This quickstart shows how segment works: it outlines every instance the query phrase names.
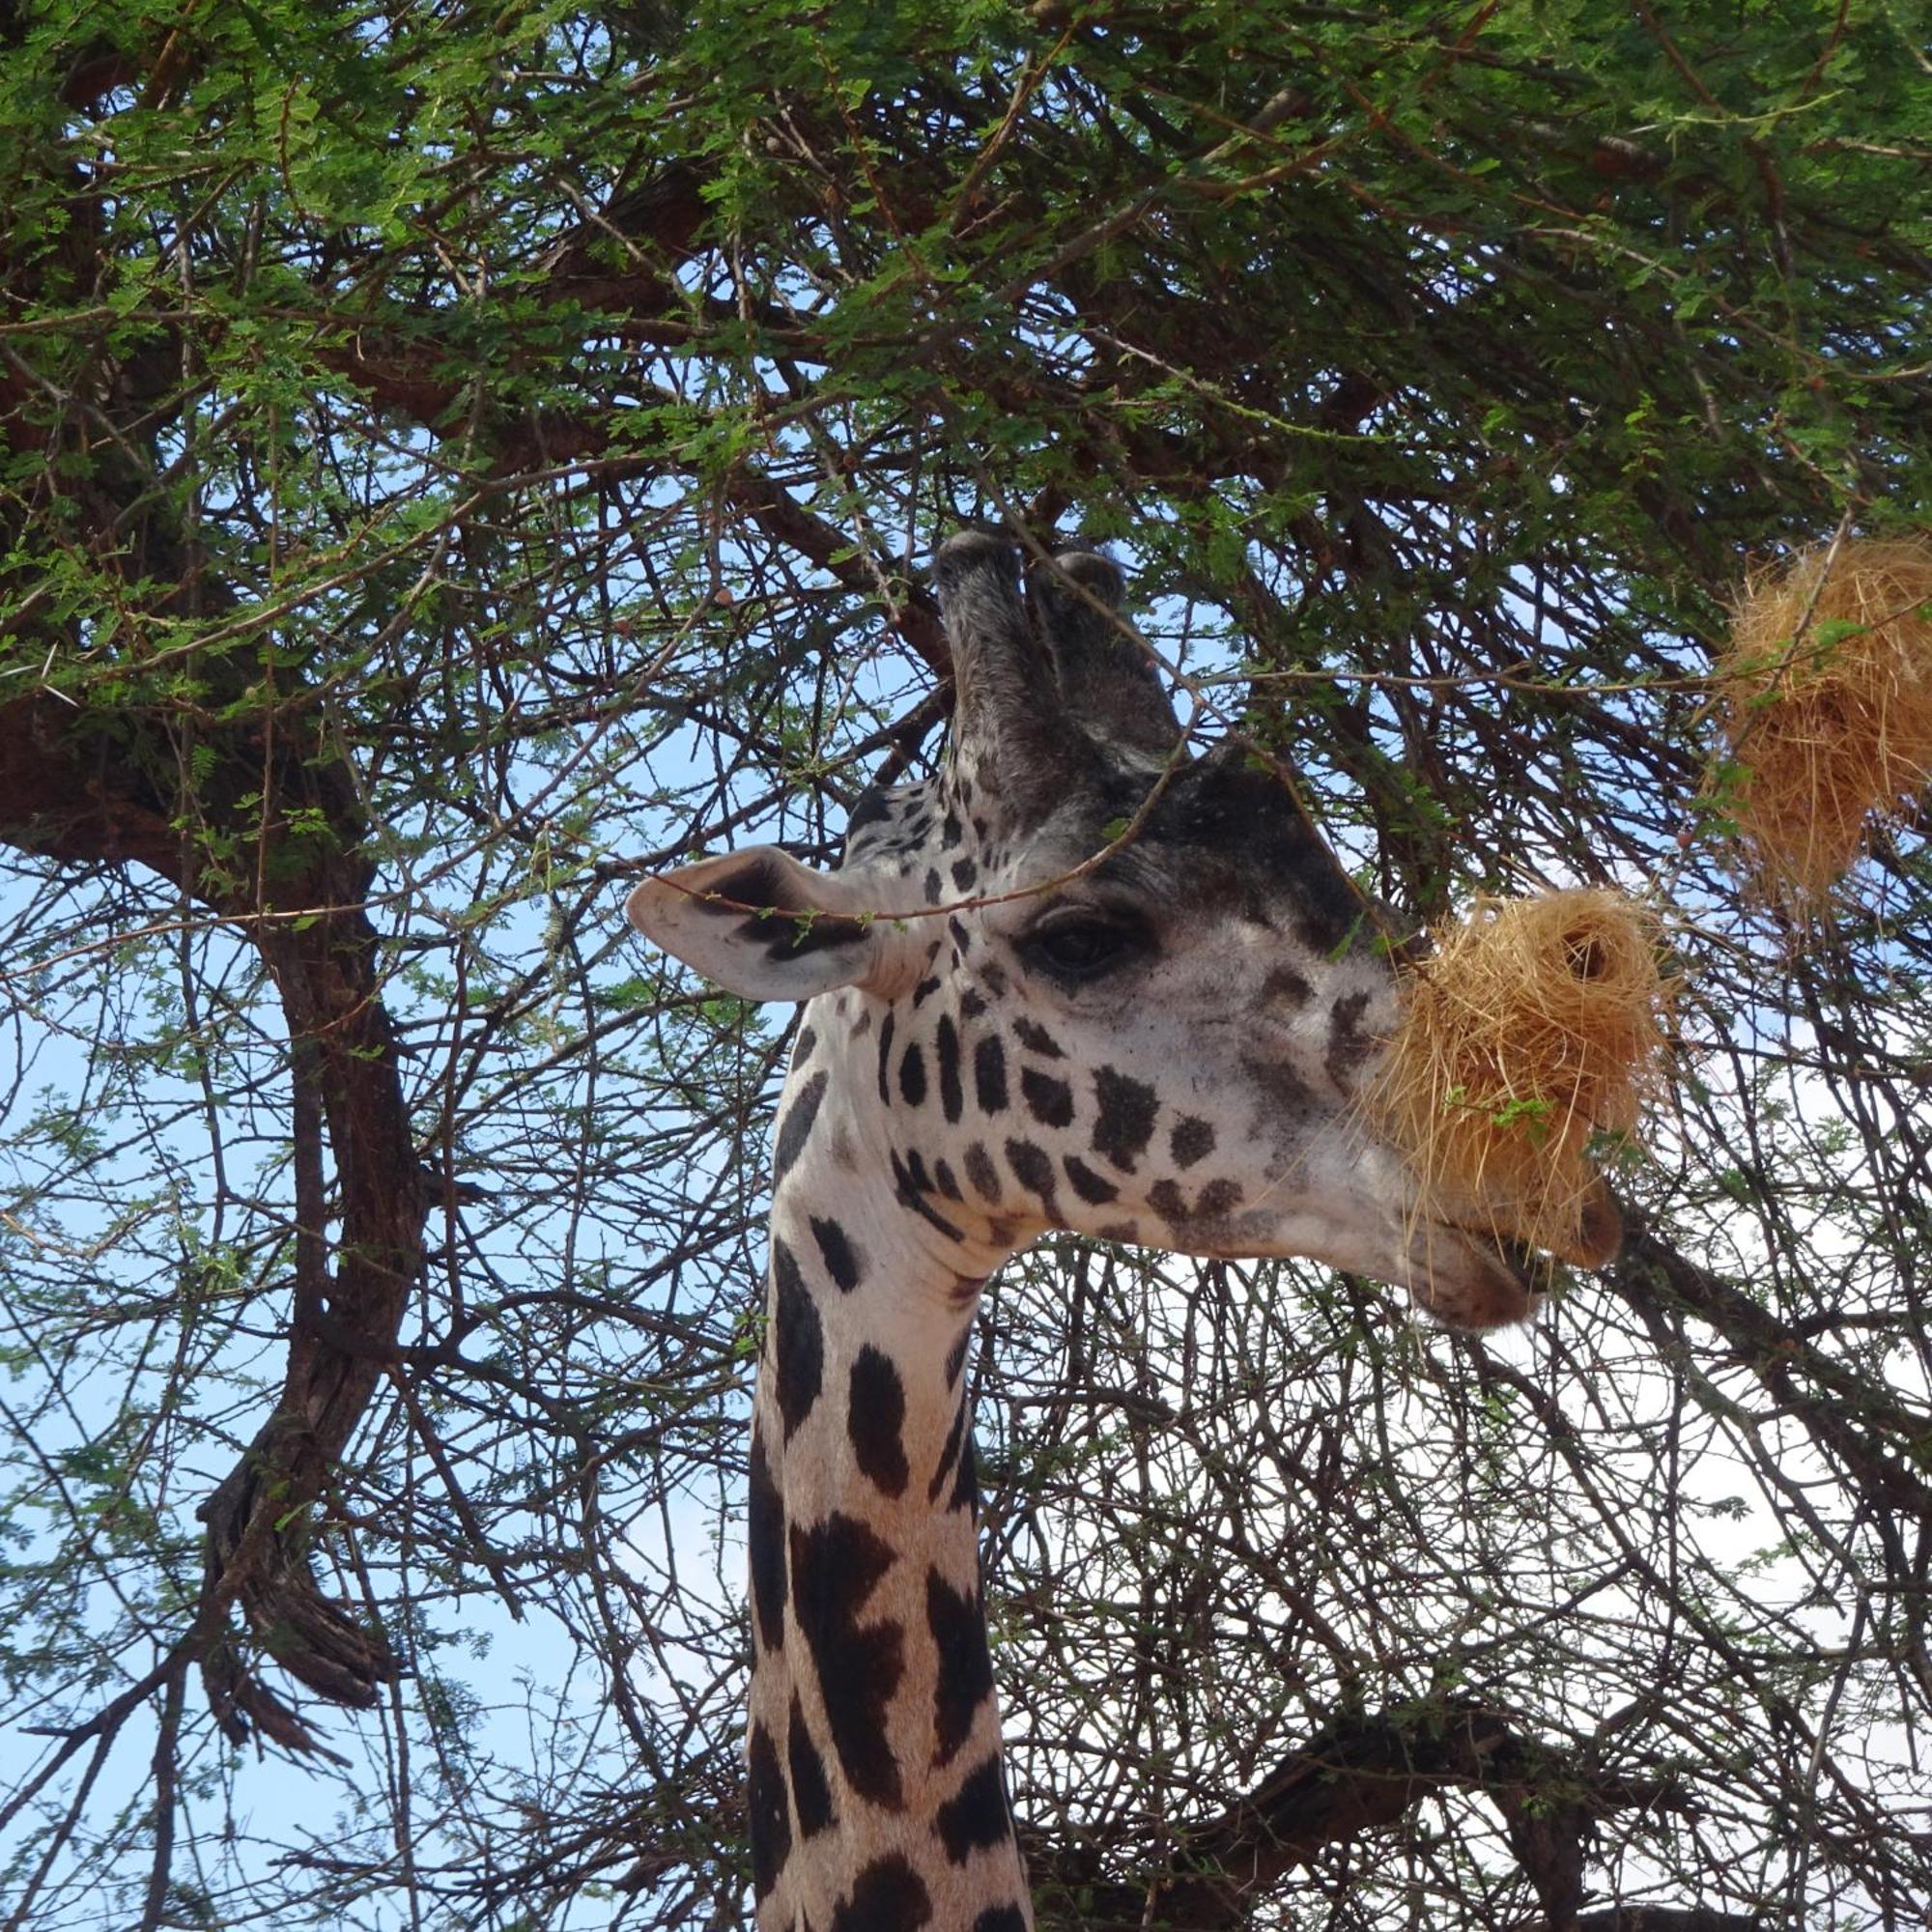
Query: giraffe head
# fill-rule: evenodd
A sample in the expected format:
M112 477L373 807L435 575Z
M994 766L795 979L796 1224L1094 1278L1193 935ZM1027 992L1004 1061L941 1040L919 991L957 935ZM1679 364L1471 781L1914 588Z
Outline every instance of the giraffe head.
M793 1085L821 1038L831 1039L815 1079L839 1082L850 1134L892 1174L901 1201L976 1251L1011 1249L1050 1226L1212 1257L1305 1256L1405 1288L1438 1321L1478 1329L1522 1320L1536 1300L1529 1261L1488 1235L1418 1216L1412 1177L1366 1119L1362 1094L1396 1014L1397 981L1385 927L1285 788L1230 747L1191 759L1146 652L1119 615L1121 575L1098 555L1068 553L1022 588L1012 551L994 538L968 533L942 548L935 575L955 668L955 712L945 768L926 782L866 794L853 812L842 866L820 874L771 846L706 860L639 885L628 903L633 923L670 952L745 998L830 1002L810 1017ZM1615 1216L1605 1201L1580 1262L1602 1261L1616 1245Z

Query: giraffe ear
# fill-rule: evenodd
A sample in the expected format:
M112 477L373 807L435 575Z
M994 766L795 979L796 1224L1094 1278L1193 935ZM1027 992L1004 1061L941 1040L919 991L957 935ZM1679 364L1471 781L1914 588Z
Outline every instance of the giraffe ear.
M899 977L911 953L911 938L897 922L871 916L889 907L891 885L867 875L818 873L776 847L760 846L698 862L641 881L627 897L626 913L635 927L668 952L740 997L763 1001L804 1001L841 985L862 984L876 988Z

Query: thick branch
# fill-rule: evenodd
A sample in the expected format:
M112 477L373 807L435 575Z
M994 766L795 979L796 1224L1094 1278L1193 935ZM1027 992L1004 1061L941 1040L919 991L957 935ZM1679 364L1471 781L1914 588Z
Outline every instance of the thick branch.
M1288 1755L1261 1784L1211 1822L1192 1832L1152 1887L1097 1881L1084 1860L1036 1853L1032 1861L1044 1907L1042 1924L1053 1923L1052 1893L1078 1901L1079 1923L1091 1932L1153 1924L1204 1932L1241 1924L1276 1883L1330 1846L1394 1824L1421 1801L1451 1785L1479 1790L1495 1802L1542 1901L1572 1927L1581 1896L1581 1839L1592 1821L1621 1810L1683 1804L1668 1779L1619 1776L1582 1768L1554 1747L1521 1736L1502 1715L1467 1700L1447 1698L1344 1720Z
M1759 1916L1728 1913L1701 1907L1626 1906L1590 1911L1559 1923L1551 1918L1518 1921L1507 1932L1753 1932L1765 1922Z
M1669 1302L1709 1324L1724 1337L1783 1410L1799 1417L1818 1446L1887 1512L1932 1524L1932 1489L1909 1467L1905 1454L1925 1438L1926 1416L1901 1404L1894 1392L1833 1360L1745 1293L1681 1255L1657 1234L1627 1216L1629 1230L1621 1259L1605 1277L1663 1347L1675 1344L1666 1316Z
M303 1088L316 1095L335 1164L342 1233L330 1273L319 1267L313 1150L298 1173L298 1287L285 1384L275 1410L200 1512L207 1526L201 1626L217 1632L200 1658L212 1703L225 1731L238 1742L255 1729L291 1749L318 1748L310 1730L257 1679L228 1634L226 1605L237 1601L269 1652L312 1691L346 1705L367 1706L397 1664L385 1643L323 1596L310 1570L309 1520L378 1384L378 1352L392 1349L410 1290L421 1272L426 1208L390 1025L379 995L375 931L362 907L370 876L354 792L320 748L288 741L270 755L240 731L232 742L201 738L199 750L215 753L214 770L194 801L165 797L155 773L168 768L166 735L155 719L124 714L109 731L88 714L41 694L0 707L0 840L72 864L145 865L218 914L238 920L259 947L280 994ZM260 862L237 875L212 871L179 825L191 811L233 822L239 800L259 789L249 829ZM296 837L290 817L319 812L328 832ZM353 1336L356 1347L339 1347L324 1329Z

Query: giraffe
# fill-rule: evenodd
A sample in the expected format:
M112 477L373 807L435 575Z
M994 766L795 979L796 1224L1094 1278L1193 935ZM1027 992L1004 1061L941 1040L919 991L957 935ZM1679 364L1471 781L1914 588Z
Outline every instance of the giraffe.
M1364 1127L1358 1100L1395 1009L1395 971L1363 900L1288 793L1230 746L1191 759L1145 648L1121 615L1122 574L1093 552L1064 553L1023 582L1006 542L969 531L941 547L934 574L954 666L955 704L946 758L934 778L861 797L838 870L819 874L772 846L704 860L637 885L626 908L636 927L740 996L805 1003L775 1132L765 1331L753 1405L748 1528L753 1661L746 1753L756 1925L767 1932L1029 1932L1034 1918L1008 1797L980 1577L977 1492L964 1367L982 1283L1003 1261L1050 1227L1208 1257L1303 1256L1405 1287L1435 1320L1476 1330L1524 1320L1536 1302L1532 1259L1490 1236L1418 1220L1400 1157ZM1606 1260L1618 1235L1605 1196L1578 1262Z

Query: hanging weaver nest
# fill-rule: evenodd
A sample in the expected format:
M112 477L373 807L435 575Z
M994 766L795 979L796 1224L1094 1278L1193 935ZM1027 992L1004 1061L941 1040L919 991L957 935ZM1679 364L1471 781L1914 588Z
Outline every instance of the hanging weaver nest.
M1741 837L1748 867L1762 895L1801 916L1817 906L1860 853L1872 816L1907 806L1932 777L1932 538L1853 539L1753 575L1735 609L1731 640L1716 665L1725 735L1738 774L1727 806Z
M1595 1208L1604 1190L1587 1151L1595 1135L1628 1135L1662 1083L1661 1053L1670 994L1656 964L1656 920L1615 891L1583 888L1517 900L1481 899L1465 922L1440 936L1437 951L1415 969L1405 989L1403 1013L1368 1102L1380 1126L1408 1156L1418 1184L1417 1218L1478 1229L1590 1265L1605 1258Z

